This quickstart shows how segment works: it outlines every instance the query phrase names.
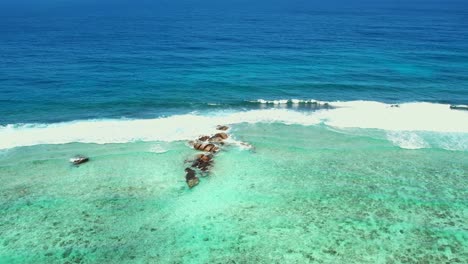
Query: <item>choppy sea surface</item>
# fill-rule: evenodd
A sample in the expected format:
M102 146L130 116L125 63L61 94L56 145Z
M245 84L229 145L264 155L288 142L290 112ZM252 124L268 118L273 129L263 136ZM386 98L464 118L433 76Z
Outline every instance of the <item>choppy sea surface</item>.
M242 12L205 12L114 14L7 16L0 18L0 249L0 263L468 263L468 111L451 109L451 105L468 105L468 14L464 9L381 10ZM202 136L217 133L216 125L228 125L230 138L215 157L209 174L200 174L200 184L192 189L187 188L184 169L198 152L188 142ZM77 154L89 156L89 162L79 166L72 166L67 160Z

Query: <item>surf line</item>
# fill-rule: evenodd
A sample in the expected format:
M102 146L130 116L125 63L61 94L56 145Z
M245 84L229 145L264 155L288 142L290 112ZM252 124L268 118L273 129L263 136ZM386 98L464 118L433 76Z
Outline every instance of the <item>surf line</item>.
M197 175L196 169L200 170L202 176L206 176L209 171L213 165L214 157L226 143L223 141L230 137L226 132L229 128L228 126L218 125L216 129L223 132L216 133L212 136L202 136L197 139L193 141L189 141L189 144L195 149L206 153L198 154L196 155L194 160L189 160L185 162L192 162L192 166L185 169L186 175L186 182L189 188L193 188L195 186L199 184L199 178Z

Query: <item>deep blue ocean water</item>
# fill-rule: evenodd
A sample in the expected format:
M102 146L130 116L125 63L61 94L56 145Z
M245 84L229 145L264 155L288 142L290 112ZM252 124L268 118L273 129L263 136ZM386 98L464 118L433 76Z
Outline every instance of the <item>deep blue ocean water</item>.
M219 109L247 109L257 107L247 101L262 99L313 99L327 101L365 100L392 103L423 101L453 104L468 104L468 11L463 8L444 8L434 7L415 9L343 9L322 11L287 9L268 12L257 9L246 11L193 9L180 11L115 12L37 13L29 15L14 14L0 18L0 124L35 123L49 123L74 120L109 118L150 118L194 111L209 111Z

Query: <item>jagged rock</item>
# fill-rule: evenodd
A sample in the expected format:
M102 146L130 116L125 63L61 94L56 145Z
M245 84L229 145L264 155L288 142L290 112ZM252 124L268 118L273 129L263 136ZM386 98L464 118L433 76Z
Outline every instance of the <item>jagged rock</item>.
M203 142L208 140L211 138L208 136L201 136L203 137L199 137L198 140Z
M85 156L79 155L76 156L72 158L71 157L69 161L75 165L83 164L84 163L89 161L89 158Z
M193 147L198 150L200 149L203 144L204 143L199 142L195 142L194 144L193 142Z
M228 135L226 133L222 132L223 133L218 133L213 136L217 137L221 137L223 139L227 139L228 137Z
M205 144L202 150L205 151L209 152L216 146L212 144L207 144L206 146Z
M210 138L209 141L209 142L214 143L220 143L224 140L223 139L219 137L214 137L214 136Z
M195 186L199 183L199 178L195 176L195 171L189 168L187 168L185 169L186 173L186 182L189 188L193 188Z
M189 141L189 144L193 146L194 149L201 151L208 152L208 154L201 154L197 155L195 160L186 160L186 162L192 162L191 167L199 169L202 172L201 175L206 177L207 173L202 173L208 171L212 166L214 154L219 151L219 146L224 145L223 141L229 137L228 133L221 132L211 136L200 136L197 140L193 141ZM185 168L186 176L186 182L190 189L195 186L199 183L199 179L196 175L196 171L190 168ZM230 128L226 126L217 126L218 130L226 131Z
M228 138L228 135L225 133L218 133L216 134L209 139L210 142L214 142L219 143L224 142L222 141Z
M192 167L194 167L198 168L202 171L204 172L208 171L212 164L213 155L209 154L208 155L202 154L201 154L197 156L196 160L192 163Z
M193 146L195 149L208 152L216 152L220 149L218 147L213 144L205 144L200 142L196 142Z
M204 151L211 152L215 153L216 152L220 149L219 148L213 144L209 144L205 147Z
M212 154L208 154L208 155L203 154L201 155L200 155L198 159L203 162L208 162L212 160L213 156Z

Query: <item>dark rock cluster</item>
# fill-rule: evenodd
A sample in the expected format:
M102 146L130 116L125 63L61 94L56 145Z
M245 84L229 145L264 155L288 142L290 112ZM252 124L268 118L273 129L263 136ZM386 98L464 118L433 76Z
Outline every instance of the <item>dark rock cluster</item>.
M189 144L193 146L193 148L200 151L204 151L205 153L196 155L195 159L193 160L190 168L185 168L186 176L186 181L189 188L196 186L199 182L199 178L196 176L197 170L204 174L209 172L213 165L214 155L219 152L220 148L224 145L224 141L230 136L225 132L221 132L210 136L205 135L200 137L194 141L190 141ZM226 131L230 128L226 126L217 126L217 130Z

